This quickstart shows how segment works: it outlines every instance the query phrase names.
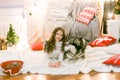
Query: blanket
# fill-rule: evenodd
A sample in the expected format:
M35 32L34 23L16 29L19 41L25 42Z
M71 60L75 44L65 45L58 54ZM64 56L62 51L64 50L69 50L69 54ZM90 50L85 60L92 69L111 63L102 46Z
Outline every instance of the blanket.
M49 68L47 64L47 60L43 51L33 51L29 48L27 48L19 50L4 50L0 51L0 63L1 63L8 60L22 60L24 62L23 67L21 71L21 73L27 73L28 71L32 73L47 74L79 74L80 72L83 73L88 73L93 70L99 72L112 72L110 71L116 72L120 72L120 71L119 67L115 66L102 64L102 62L115 54L120 53L120 44L116 44L106 47L93 47L95 48L88 46L87 47L85 53L85 59L79 59L76 63L70 64L72 63L67 63L63 62L60 68ZM1 67L0 70L0 75L5 75L2 71Z
M97 15L96 14L92 20L91 20L89 24L85 24L81 22L79 22L75 19L79 16L79 14L82 10L84 7L95 7L96 8L97 7L96 2L95 0L87 1L89 0L78 0L74 3L73 8L73 10L71 12L71 19L66 22L63 26L63 28L64 28L66 33L68 37L68 39L70 39L74 37L78 37L79 38L80 37L86 39L87 41L91 41L98 37L99 35L99 20Z

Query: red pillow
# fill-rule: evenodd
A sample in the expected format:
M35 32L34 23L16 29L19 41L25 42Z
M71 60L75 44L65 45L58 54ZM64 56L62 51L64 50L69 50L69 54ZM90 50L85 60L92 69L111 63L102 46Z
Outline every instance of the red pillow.
M108 46L116 42L116 39L114 37L106 35L103 35L101 36L88 44L92 47L101 47Z
M89 24L89 23L93 18L97 10L96 8L92 7L84 7L77 18L77 21L80 22L84 23L85 24Z
M111 65L120 66L120 54L117 54L107 60L103 62L103 64L107 64Z
M38 50L43 50L43 42L42 41L38 41L30 44L30 48L35 51Z

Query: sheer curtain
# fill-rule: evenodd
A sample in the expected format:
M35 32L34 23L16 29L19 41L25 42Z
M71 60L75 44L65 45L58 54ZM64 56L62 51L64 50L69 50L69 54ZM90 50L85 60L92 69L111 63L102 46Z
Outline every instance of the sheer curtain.
M27 19L27 32L28 40L28 44L30 44L38 40L43 40L42 36L43 34L42 35L43 26L45 18L46 11L47 5L47 4L49 0L28 0L30 1L25 0L25 6L26 12L25 10L26 14L27 15L25 15Z

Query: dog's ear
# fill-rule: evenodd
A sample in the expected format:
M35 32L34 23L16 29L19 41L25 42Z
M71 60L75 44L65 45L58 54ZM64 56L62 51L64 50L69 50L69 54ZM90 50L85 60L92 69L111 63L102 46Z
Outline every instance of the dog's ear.
M74 42L74 38L73 38L69 40L68 41L69 44L73 44Z
M81 39L82 41L82 45L81 43L82 47L82 51L83 53L87 45L87 41L85 39Z
M65 44L68 45L69 45L69 44L68 40Z

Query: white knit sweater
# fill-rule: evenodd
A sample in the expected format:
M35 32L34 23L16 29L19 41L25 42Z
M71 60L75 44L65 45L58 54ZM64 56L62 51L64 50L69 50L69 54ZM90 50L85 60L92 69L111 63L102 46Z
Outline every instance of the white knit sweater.
M56 42L56 48L53 52L48 54L47 52L46 54L46 58L49 60L47 61L55 62L59 61L62 62L63 60L63 53L61 51L62 42Z

